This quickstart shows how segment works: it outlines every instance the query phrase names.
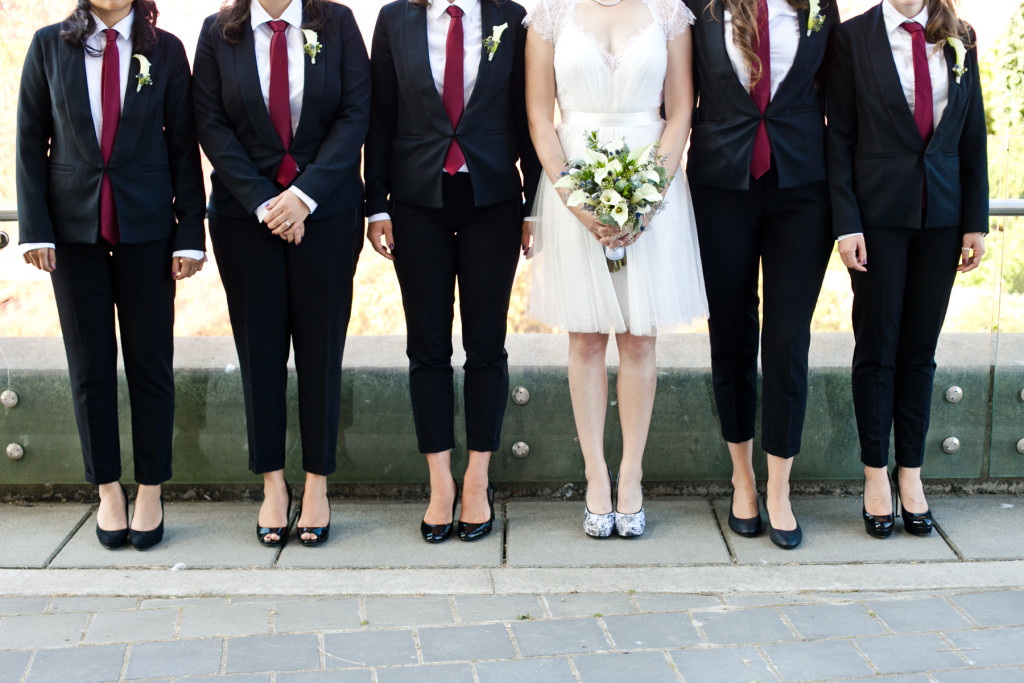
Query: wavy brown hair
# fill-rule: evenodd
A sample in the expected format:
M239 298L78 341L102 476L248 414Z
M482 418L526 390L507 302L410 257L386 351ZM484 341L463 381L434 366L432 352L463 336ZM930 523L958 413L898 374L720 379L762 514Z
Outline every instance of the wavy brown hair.
M723 7L729 11L732 16L733 36L733 41L742 54L750 74L750 87L758 82L762 76L762 64L760 59L757 55L758 44L757 23L757 0L709 0L705 10L716 20L722 20L724 14L719 10ZM808 0L787 0L788 4L796 10L809 10ZM827 0L826 0L820 3L823 10Z
M944 43L948 37L959 37L965 44L969 48L973 47L973 43L969 24L960 18L959 13L960 0L926 0L929 17L925 31L926 41L930 43Z
M90 0L78 0L76 8L72 12L62 23L60 35L67 44L77 48L82 48L91 55L101 55L103 50L97 50L86 44L86 39L92 34L96 27ZM134 17L131 32L134 53L146 53L157 43L157 36L155 28L159 13L155 0L133 0Z
M214 28L219 30L224 39L231 44L236 44L240 41L243 29L250 18L250 10L253 0L225 0L218 14ZM328 0L303 0L303 23L302 28L317 31L322 29L326 20L325 5Z

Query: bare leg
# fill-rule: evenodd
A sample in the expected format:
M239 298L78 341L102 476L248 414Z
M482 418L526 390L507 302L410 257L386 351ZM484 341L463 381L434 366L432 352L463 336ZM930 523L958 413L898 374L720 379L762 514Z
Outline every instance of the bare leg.
M264 498L258 518L259 525L263 527L276 528L288 526L288 499L287 488L283 470L264 473ZM277 534L267 534L263 539L267 541L275 541L280 540Z
M740 519L751 519L759 515L759 509L757 500L756 479L752 463L753 449L753 439L738 443L727 442L733 466L732 483L734 490L732 511L734 516Z
M132 514L131 528L136 531L150 531L156 529L162 520L162 512L160 500L161 490L161 485L139 485Z
M116 481L98 486L100 502L97 512L97 524L101 529L109 531L116 531L125 529L129 522L125 515L125 500L120 483Z
M865 479L864 492L864 508L870 514L876 516L885 516L893 513L891 489L887 467L872 467L864 466Z
M608 477L604 449L604 433L608 396L608 385L605 361L608 339L608 335L599 333L569 333L569 351L568 374L571 399L578 436L585 463L585 474L587 481L586 505L591 512L597 514L607 514L613 511L611 500L611 483Z
M628 333L616 335L620 364L617 386L618 406L623 435L623 453L619 473L616 507L619 512L629 514L639 512L643 504L641 484L642 474L642 461L648 435L657 381L655 350L656 337L640 337Z
M796 529L797 522L792 510L789 497L790 491L790 484L789 480L793 462L793 458L784 458L767 454L768 474L766 505L772 527L780 531L791 531Z
M491 452L470 451L464 478L462 493L462 505L460 513L460 521L479 524L487 521L490 517L490 510L487 498L487 489L489 484L488 471Z
M423 519L427 525L442 525L452 522L452 509L455 497L455 486L450 467L450 449L442 452L425 454L430 474L430 501Z
M928 511L929 507L923 489L923 484L921 480L921 468L908 468L899 466L899 490L903 507L910 513L922 514Z
M326 476L306 472L305 482L301 506L301 513L297 522L297 527L316 528L326 526L330 521L330 507L327 495L327 480ZM310 533L300 535L302 540L314 540L316 536Z

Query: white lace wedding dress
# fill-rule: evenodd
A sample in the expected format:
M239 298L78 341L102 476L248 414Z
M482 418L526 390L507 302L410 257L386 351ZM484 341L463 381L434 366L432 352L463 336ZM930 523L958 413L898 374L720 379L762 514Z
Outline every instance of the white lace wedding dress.
M706 318L707 305L692 206L687 183L681 166L668 190L663 211L656 216L640 240L626 248L627 266L613 275L608 270L602 246L564 205L548 179L543 176L532 216L537 216L529 312L537 321L572 332L629 332L647 337ZM632 149L660 139L665 123L660 116L667 61L667 41L686 31L695 18L681 0L644 0L635 4L638 12L648 11L650 20L612 55L578 20L578 3L592 0L540 0L524 22L554 48L556 96L562 119L556 130L567 159L582 157L586 134L597 129L602 144L624 137Z

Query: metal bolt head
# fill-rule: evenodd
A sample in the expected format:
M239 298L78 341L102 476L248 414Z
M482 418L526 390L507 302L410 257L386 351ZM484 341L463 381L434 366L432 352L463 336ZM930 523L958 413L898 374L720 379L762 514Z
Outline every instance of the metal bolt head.
M530 393L528 389L522 386L516 386L512 392L512 400L517 405L524 405L530 401Z
M527 457L530 452L530 448L528 444L522 441L514 443L511 450L514 457L522 459Z
M1024 400L1024 388L1022 388L1020 394L1020 398L1023 402Z
M17 394L12 390L7 389L0 394L0 403L6 408L12 408L17 405L19 399Z
M0 249L5 248L10 242L8 234L6 232L0 231Z
M960 440L956 437L951 436L945 439L942 444L942 447L945 453L950 454L956 453L960 448Z
M7 456L10 460L15 461L21 460L24 456L24 449L19 443L12 443L7 446L6 451Z
M1023 438L1018 441L1016 445L1016 449L1019 454L1024 455L1024 438Z
M950 404L955 404L961 401L963 397L963 390L958 386L954 385L946 389L945 398Z

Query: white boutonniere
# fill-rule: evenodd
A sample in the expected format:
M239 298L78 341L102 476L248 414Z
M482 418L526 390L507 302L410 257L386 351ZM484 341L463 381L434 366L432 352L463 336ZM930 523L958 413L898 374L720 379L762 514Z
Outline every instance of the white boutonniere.
M955 76L957 85L961 83L961 78L967 71L965 64L966 48L962 40L957 37L948 37L947 42L955 50L956 63L952 70Z
M318 33L309 29L301 29L305 39L304 51L310 58L312 64L316 65L316 57L322 51L322 46L318 41Z
M140 92L143 86L149 86L153 84L153 81L150 75L151 65L150 61L144 56L141 54L136 54L132 56L139 61L139 72L136 77L137 79L137 92Z
M499 26L494 26L492 30L492 35L484 39L483 44L488 56L488 61L492 61L493 58L500 44L502 35L508 27L507 22Z
M825 21L824 17L820 13L820 0L809 0L809 15L807 25L807 36L810 37L812 33L820 31Z

